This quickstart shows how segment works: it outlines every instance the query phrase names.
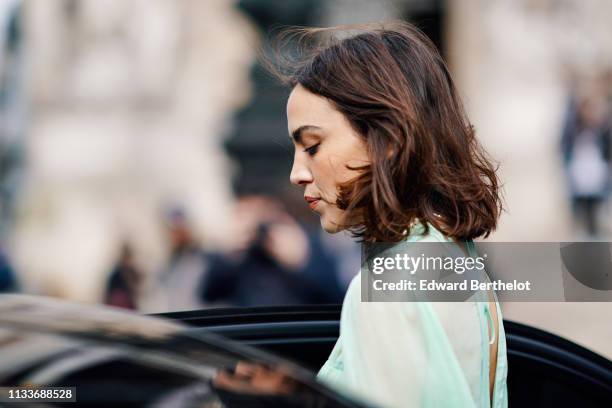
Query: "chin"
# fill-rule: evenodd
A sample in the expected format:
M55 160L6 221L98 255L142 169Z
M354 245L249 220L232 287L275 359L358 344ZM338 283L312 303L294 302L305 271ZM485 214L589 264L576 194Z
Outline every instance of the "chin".
M321 226L324 231L328 233L333 234L340 232L342 229L337 223L326 220L322 217L321 220Z

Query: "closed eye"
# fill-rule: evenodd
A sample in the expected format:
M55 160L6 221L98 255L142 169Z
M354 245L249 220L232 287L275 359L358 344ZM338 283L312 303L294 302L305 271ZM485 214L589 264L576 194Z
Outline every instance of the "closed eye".
M308 153L310 156L314 156L317 153L320 143L316 143L316 144L312 146L305 149L304 148L304 152Z

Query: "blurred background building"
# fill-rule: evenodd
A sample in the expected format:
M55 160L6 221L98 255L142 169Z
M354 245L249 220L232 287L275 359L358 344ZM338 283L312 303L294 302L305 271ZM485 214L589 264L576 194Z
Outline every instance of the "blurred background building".
M284 294L267 302L339 302L348 281L359 269L359 247L346 236L322 234L316 216L308 212L299 192L287 182L292 159L284 108L289 90L278 86L257 61L256 50L267 43L270 30L281 25L331 25L401 18L415 23L433 40L448 61L480 140L499 163L507 210L492 241L559 241L591 238L609 240L612 234L612 211L609 196L609 133L612 87L612 3L604 0L430 0L104 0L1 0L0 7L0 265L2 288L89 302L101 302L153 312L232 304L251 305L267 301L242 291L249 286ZM609 304L516 304L504 305L505 316L556 331L612 357Z

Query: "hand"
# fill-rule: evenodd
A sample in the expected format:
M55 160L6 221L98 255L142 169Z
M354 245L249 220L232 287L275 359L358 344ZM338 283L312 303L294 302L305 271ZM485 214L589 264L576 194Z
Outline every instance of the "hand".
M220 371L213 379L213 383L216 387L230 391L240 393L259 394L286 395L291 393L295 388L296 384L294 380L281 370L267 367L261 364L255 364L241 361L237 364L233 373L227 370Z
M287 215L282 218L268 227L267 237L264 243L264 247L271 257L287 270L292 271L298 271L304 267L310 254L310 246L306 235L301 226Z

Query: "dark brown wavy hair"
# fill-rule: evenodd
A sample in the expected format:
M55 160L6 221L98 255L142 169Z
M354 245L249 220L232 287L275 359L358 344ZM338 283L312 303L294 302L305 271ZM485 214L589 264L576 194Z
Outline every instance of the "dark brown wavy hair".
M432 42L418 29L404 21L376 25L348 26L329 28L287 28L276 37L274 57L266 64L284 83L293 87L299 84L311 92L325 98L346 117L357 133L364 138L371 164L357 168L358 176L339 187L337 205L348 212L346 219L360 219L358 224L345 226L356 236L367 242L395 242L401 240L416 220L429 223L449 237L462 240L488 236L495 228L502 209L497 170L476 138L473 126L469 122L446 65Z

